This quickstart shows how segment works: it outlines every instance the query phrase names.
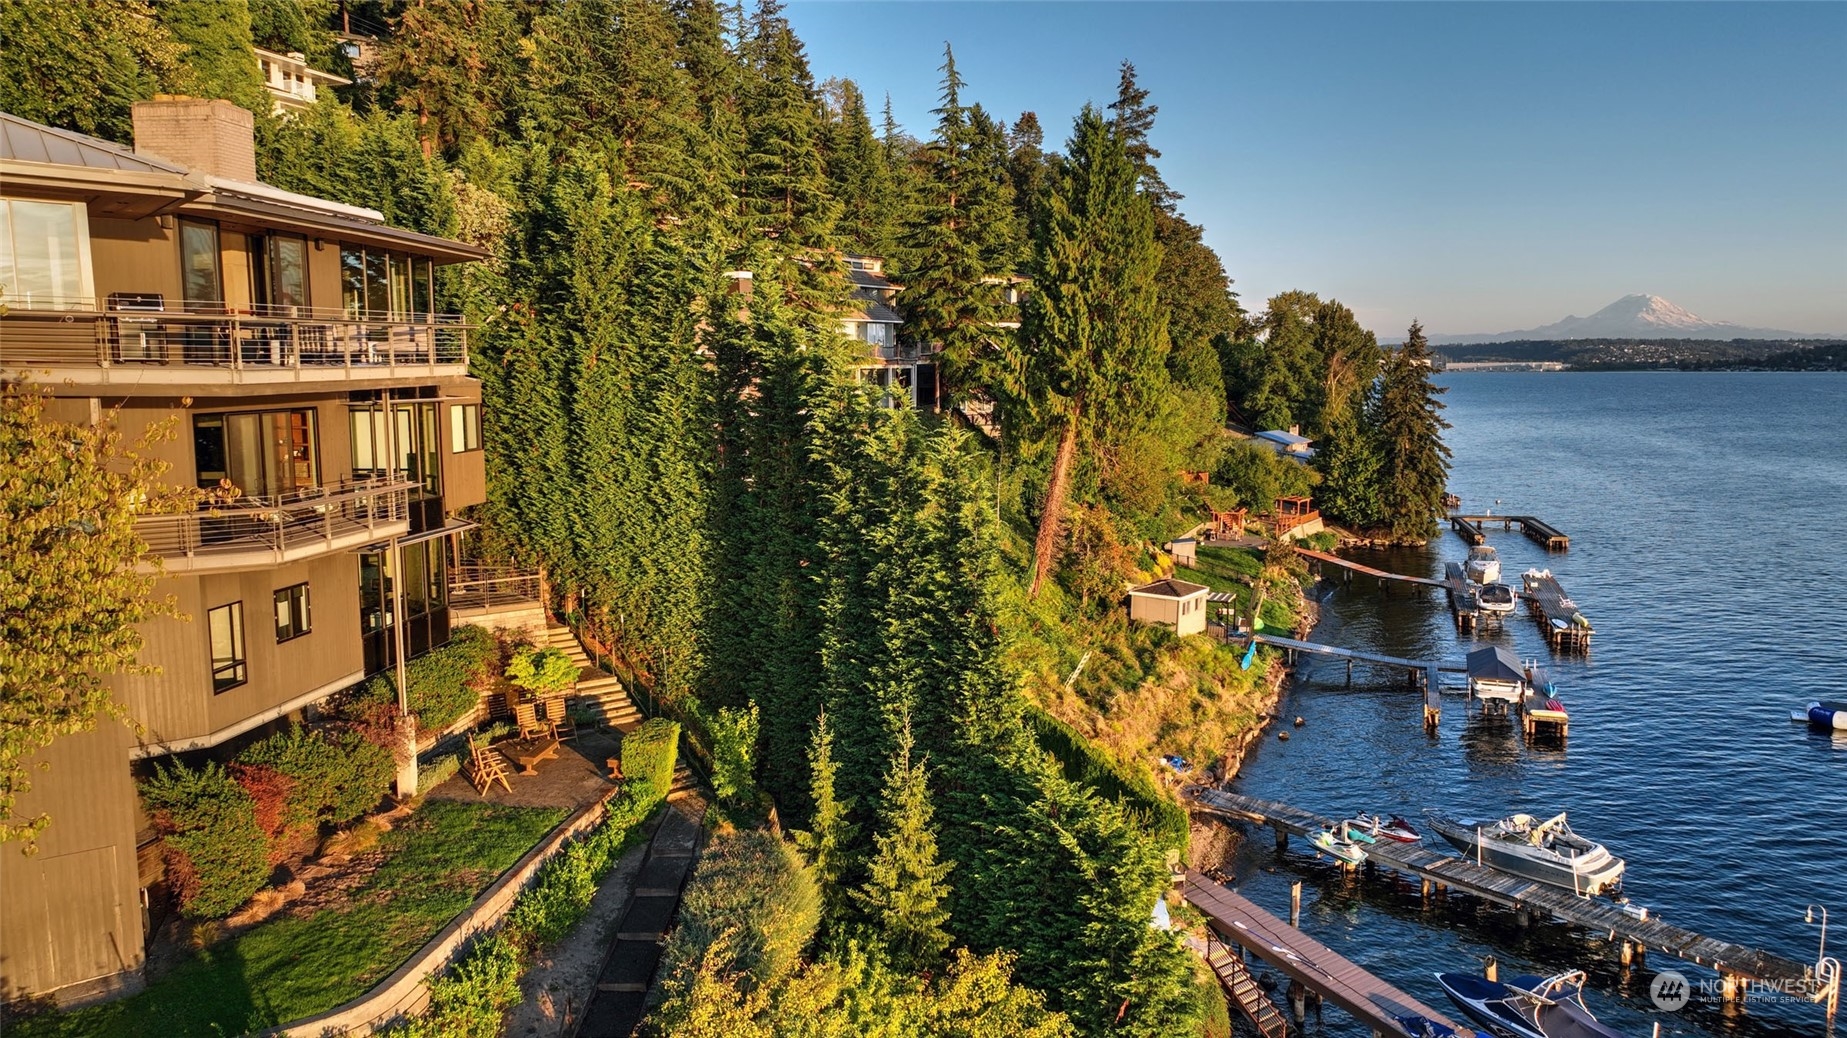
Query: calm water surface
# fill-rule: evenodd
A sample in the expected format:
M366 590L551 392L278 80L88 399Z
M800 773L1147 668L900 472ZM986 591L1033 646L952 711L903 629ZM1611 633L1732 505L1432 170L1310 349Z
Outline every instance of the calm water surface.
M1307 721L1286 743L1268 740L1247 765L1236 789L1329 814L1366 810L1414 814L1429 809L1481 816L1569 810L1573 826L1627 859L1626 894L1674 924L1813 962L1820 929L1802 920L1808 901L1834 909L1829 951L1847 954L1847 741L1790 724L1787 713L1814 698L1847 698L1847 561L1847 375L1748 373L1479 374L1446 375L1453 487L1467 510L1536 514L1572 536L1570 553L1551 556L1517 532L1489 531L1510 583L1529 566L1550 567L1597 629L1589 657L1554 657L1523 606L1497 634L1461 639L1435 590L1341 588L1326 598L1316 640L1412 657L1458 660L1471 648L1494 642L1549 663L1573 717L1568 749L1530 749L1506 720L1469 718L1462 695L1447 697L1439 736L1425 737L1418 698L1389 673L1358 670L1347 689L1344 664L1306 664L1282 709ZM1753 1004L1742 1012L1696 1003L1674 1014L1655 1010L1647 991L1656 970L1680 969L1696 982L1713 976L1660 953L1624 972L1610 946L1552 923L1521 929L1507 912L1460 897L1427 909L1416 886L1385 878L1349 880L1295 850L1279 860L1265 839L1248 842L1236 868L1244 892L1285 915L1290 882L1305 880L1302 928L1436 1008L1453 1011L1431 973L1479 970L1483 956L1497 956L1503 973L1585 968L1592 976L1592 1008L1626 1034L1769 1036L1824 1034L1820 1007ZM1368 560L1392 571L1441 576L1443 561L1463 559L1467 545L1450 532L1423 550L1373 553ZM1331 1007L1319 1031L1341 1037L1365 1032Z

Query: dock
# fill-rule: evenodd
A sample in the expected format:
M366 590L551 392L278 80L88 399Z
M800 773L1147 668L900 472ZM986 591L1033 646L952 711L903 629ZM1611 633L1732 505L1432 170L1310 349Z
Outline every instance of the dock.
M1459 631L1471 632L1484 625L1483 617L1493 615L1484 613L1479 607L1473 595L1472 586L1468 581L1462 563L1450 562L1445 564L1446 577L1444 583L1450 608Z
M1267 634L1251 634L1250 641L1285 649L1288 662L1293 665L1298 654L1305 653L1343 659L1347 661L1347 684L1351 685L1353 664L1357 661L1405 670L1411 677L1413 685L1422 689L1424 694L1424 721L1427 728L1435 728L1440 721L1441 709L1439 677L1441 672L1468 673L1464 664L1403 658L1380 653L1334 646Z
M1484 528L1497 523L1505 530L1517 525L1528 538L1544 546L1550 551L1565 551L1569 549L1569 537L1554 527L1533 516L1517 515L1474 515L1452 514L1448 517L1453 530L1471 545L1485 544L1486 539Z
M1328 553L1305 548L1297 548L1298 554L1319 564L1330 565L1346 570L1349 575L1357 573L1383 581L1396 581L1441 588L1447 586L1446 581L1432 578L1393 573L1381 570Z
M1187 872L1185 894L1187 901L1206 916L1212 929L1224 944L1256 957L1292 980L1292 989L1299 985L1341 1008L1378 1035L1403 1035L1408 1033L1398 1018L1420 1016L1453 1029L1465 1037L1473 1033L1394 987L1261 908L1243 896L1198 873ZM1238 975L1235 956L1226 955L1233 962L1212 962L1223 983L1238 984L1237 990L1252 994ZM1260 1004L1253 1011L1268 1022ZM1259 1033L1270 1034L1260 1022Z
M1816 969L1776 954L1705 936L1664 922L1645 912L1633 913L1611 903L1586 898L1429 849L1424 845L1381 842L1367 848L1367 863L1421 878L1425 892L1455 890L1514 909L1521 919L1553 917L1582 930L1609 935L1607 940L1619 947L1623 963L1652 950L1712 969L1720 975L1728 999L1741 996L1744 981L1758 981L1784 992L1804 992L1816 1003L1838 998L1838 976L1833 987L1818 981ZM1203 787L1193 787L1186 792L1194 805L1214 814L1273 829L1279 851L1291 836L1306 838L1335 824L1336 820L1279 803Z
M1548 571L1530 572L1522 576L1529 611L1540 624L1550 645L1557 650L1588 651L1594 630L1556 578Z

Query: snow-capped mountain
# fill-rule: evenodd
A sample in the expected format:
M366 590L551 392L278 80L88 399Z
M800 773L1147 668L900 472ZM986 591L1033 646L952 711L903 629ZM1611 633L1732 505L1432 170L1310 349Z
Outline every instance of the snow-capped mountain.
M1659 296L1636 294L1626 296L1586 317L1569 316L1555 323L1532 329L1491 334L1431 335L1431 342L1441 344L1458 344L1529 340L1560 340L1594 338L1671 338L1727 340L1736 338L1789 339L1818 337L1812 334L1743 326L1725 322L1708 321Z

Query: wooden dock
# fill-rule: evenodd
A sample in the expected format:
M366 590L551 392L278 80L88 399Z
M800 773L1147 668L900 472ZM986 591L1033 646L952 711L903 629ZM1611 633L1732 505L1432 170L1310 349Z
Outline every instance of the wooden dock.
M1814 968L1768 952L1709 937L1664 922L1650 915L1635 916L1608 902L1586 898L1431 850L1423 845L1381 842L1367 848L1367 862L1422 878L1425 891L1452 889L1509 907L1526 917L1551 917L1591 932L1608 934L1608 940L1620 946L1623 962L1652 949L1719 972L1728 992L1740 992L1739 980L1760 981L1786 992L1807 991L1815 1002L1827 1001L1831 992L1817 981ZM1335 820L1279 803L1203 787L1192 787L1186 792L1194 804L1212 813L1273 829L1280 850L1291 835L1305 838L1334 824Z
M1434 728L1440 723L1441 707L1439 677L1441 672L1466 673L1468 668L1464 664L1412 659L1264 634L1248 635L1252 641L1285 649L1288 662L1293 666L1298 652L1344 659L1347 663L1347 684L1351 686L1353 665L1357 661L1405 670L1411 677L1413 685L1422 689L1424 698L1424 721L1427 728Z
M1517 525L1528 538L1544 546L1550 551L1567 551L1570 537L1536 517L1521 515L1471 515L1453 514L1448 517L1453 530L1471 545L1482 545L1486 540L1484 528L1498 523L1504 531Z
M1557 580L1548 570L1522 575L1529 611L1539 623L1550 645L1557 650L1588 651L1594 630L1588 622L1578 623L1582 613Z
M1329 553L1298 547L1298 555L1324 565L1331 565L1345 570L1350 574L1357 573L1384 581L1396 581L1441 588L1447 586L1445 581L1432 578L1392 573L1364 565Z
M1494 614L1484 613L1478 606L1474 598L1471 584L1467 580L1463 565L1456 562L1445 563L1445 584L1449 605L1459 631L1473 631L1485 625L1484 617L1492 618Z
M1260 959L1298 984L1340 1007L1378 1035L1403 1035L1408 1032L1399 1019L1412 1016L1422 1017L1454 1029L1460 1037L1474 1034L1389 984L1226 887L1198 873L1188 871L1184 892L1189 903L1206 915L1214 932L1226 943Z

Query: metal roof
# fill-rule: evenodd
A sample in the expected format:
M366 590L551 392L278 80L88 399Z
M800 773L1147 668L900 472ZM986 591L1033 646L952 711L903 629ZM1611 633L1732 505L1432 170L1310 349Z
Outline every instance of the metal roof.
M36 123L5 112L0 112L0 160L45 163L101 169L146 173L160 173L184 176L190 171L182 166L135 153L131 150L105 140Z
M1296 434L1281 430L1271 430L1255 433L1257 437L1274 442L1293 446L1309 444L1310 439Z
M1468 676L1474 680L1521 682L1525 681L1525 675L1518 658L1505 648L1497 645L1484 647L1469 653L1467 658Z
M1176 599L1186 598L1210 591L1208 587L1168 577L1131 590L1130 594L1135 594Z

